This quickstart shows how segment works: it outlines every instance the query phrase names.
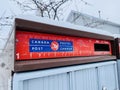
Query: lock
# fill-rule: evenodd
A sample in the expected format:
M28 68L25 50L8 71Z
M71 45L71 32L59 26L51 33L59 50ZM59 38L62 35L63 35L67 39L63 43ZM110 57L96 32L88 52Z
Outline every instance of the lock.
M107 87L103 86L102 89L103 90L107 90Z

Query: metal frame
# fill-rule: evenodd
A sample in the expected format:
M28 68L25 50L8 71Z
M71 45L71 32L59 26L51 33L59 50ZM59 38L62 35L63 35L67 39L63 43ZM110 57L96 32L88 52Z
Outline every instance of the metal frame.
M120 58L120 47L119 49L120 38L116 38L115 41L115 43L116 47L115 45L116 55L119 60Z

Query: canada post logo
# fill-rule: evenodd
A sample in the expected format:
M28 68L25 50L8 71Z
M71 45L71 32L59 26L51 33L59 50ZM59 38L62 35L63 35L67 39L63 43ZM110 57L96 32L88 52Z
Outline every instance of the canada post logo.
M32 52L55 52L53 51L60 52L66 52L73 51L73 42L72 41L68 41L56 40L51 40L37 39L30 39L29 42L29 51Z
M57 51L59 48L59 43L55 41L52 41L50 46L53 51Z

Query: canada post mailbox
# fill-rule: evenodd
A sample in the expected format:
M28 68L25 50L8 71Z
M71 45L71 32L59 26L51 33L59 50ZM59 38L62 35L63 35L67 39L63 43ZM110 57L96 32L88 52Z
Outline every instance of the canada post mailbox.
M74 28L70 28L65 26L54 25L45 23L32 21L18 18L16 18L15 21L15 63L14 70L15 72L31 70L42 69L57 67L71 65L82 64L94 62L110 60L114 60L116 57L114 56L112 48L114 39L112 36L110 36L94 33L83 31L82 31L80 27L78 30Z
M28 60L35 59L50 58L67 57L82 56L86 56L103 55L111 55L111 46L110 41L104 40L100 40L88 38L83 38L68 36L58 35L50 34L38 33L34 32L16 31L16 60Z

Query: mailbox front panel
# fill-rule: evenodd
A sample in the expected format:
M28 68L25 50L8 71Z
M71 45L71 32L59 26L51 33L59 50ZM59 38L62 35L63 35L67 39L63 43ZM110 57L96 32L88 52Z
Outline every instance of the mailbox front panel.
M66 36L50 34L41 33L33 32L29 32L17 30L16 33L16 60L29 60L34 59L51 58L66 57L81 56L85 56L102 55L111 55L111 46L110 41L104 40L95 39L89 38L78 37Z

